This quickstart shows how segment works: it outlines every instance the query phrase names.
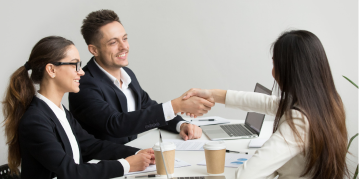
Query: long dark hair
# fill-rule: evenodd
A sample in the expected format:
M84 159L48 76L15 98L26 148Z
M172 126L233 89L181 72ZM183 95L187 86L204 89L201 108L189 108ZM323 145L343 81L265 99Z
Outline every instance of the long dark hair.
M306 158L306 166L301 176L309 176L313 178L332 178L339 179L349 175L348 169L346 164L347 144L347 131L345 121L345 114L342 101L335 87L330 68L325 51L318 37L309 31L299 30L294 30L282 34L273 44L273 62L275 74L275 78L281 91L281 97L278 110L276 114L273 131L274 133L277 129L278 125L280 119L284 114L289 125L294 132L297 142L303 144L303 151ZM309 137L308 146L304 147L304 139L301 138L293 123L291 111L295 104L299 109L307 118L309 123Z
M39 84L42 80L45 72L45 67L47 64L59 61L65 57L67 48L74 43L62 37L54 36L49 36L40 40L33 48L26 66L22 66L13 73L10 78L10 83L7 89L3 103L3 108L5 132L7 138L8 152L8 164L11 171L17 174L19 173L18 168L20 166L21 160L18 136L18 125L21 118L26 111L35 94L35 88L33 83ZM29 67L32 71L30 80L28 72Z

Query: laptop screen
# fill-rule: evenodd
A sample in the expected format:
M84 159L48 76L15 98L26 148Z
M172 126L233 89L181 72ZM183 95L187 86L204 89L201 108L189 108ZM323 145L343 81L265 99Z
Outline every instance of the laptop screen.
M263 123L265 115L263 114L252 112L248 112L247 115L245 122L245 124L249 126L255 131L258 133L259 133ZM258 83L257 82L254 92L268 94L266 95L271 95L271 90L270 90L263 86Z

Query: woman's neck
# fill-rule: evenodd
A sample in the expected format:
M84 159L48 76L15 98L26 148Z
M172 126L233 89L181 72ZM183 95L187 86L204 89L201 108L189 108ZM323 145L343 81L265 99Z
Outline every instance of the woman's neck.
M40 85L40 90L38 92L45 97L51 101L60 108L61 108L61 101L63 97L64 93L65 92L60 92L56 86L56 85L49 83L46 84L42 83Z

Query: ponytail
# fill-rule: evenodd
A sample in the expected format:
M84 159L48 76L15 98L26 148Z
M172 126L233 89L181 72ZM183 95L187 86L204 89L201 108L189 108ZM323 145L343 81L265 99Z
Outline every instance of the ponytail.
M73 42L62 37L56 36L50 36L42 39L36 43L32 50L29 58L25 65L21 67L13 73L10 79L10 83L7 89L3 103L4 124L5 130L5 134L7 138L8 152L8 163L11 173L19 174L18 166L20 166L21 160L19 141L18 128L20 120L26 111L32 100L35 94L35 89L34 84L40 84L44 75L45 66L49 63L57 62L66 57L66 50L70 45L74 45ZM28 72L31 68L31 79L29 76Z
M5 128L6 142L8 146L8 163L10 170L12 174L19 174L18 166L19 168L21 161L20 149L18 137L18 131L19 121L26 111L32 99L35 94L35 88L32 81L29 76L28 69L23 66L17 70L13 73L10 79L10 83L7 89L3 103L4 125Z

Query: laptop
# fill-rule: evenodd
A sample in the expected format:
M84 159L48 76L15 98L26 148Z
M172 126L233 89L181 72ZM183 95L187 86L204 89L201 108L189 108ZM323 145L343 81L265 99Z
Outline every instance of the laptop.
M159 129L160 145L160 149L161 153L164 166L167 176L167 179L226 179L225 176L221 175L222 176L189 176L183 177L177 176L179 177L174 177L170 174L168 172L167 168L166 159L164 157L162 147L162 139L160 129Z
M264 114L261 114L253 112L248 112L244 124L227 124L217 125L205 126L201 126L203 133L204 133L212 140L238 139L249 139L254 138L259 136L261 129L265 116ZM266 95L271 95L272 91L262 85L258 83L257 82L255 88L254 92L268 94Z

